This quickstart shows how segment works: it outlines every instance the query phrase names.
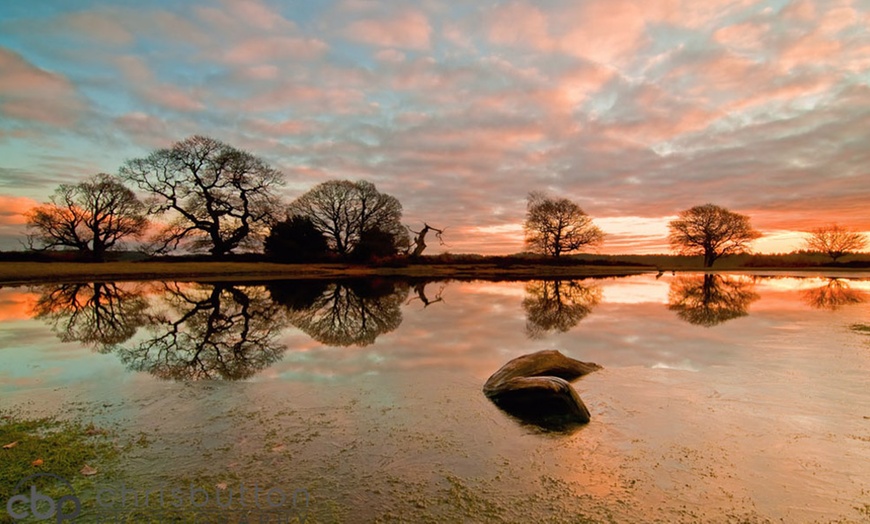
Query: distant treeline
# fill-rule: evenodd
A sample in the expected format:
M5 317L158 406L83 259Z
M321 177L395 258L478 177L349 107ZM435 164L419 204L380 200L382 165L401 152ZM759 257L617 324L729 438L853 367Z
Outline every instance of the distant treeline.
M580 266L645 267L664 271L700 269L704 267L703 256L672 255L668 254L628 255L583 254L567 255L557 258L531 253L491 256L472 254L443 253L435 255L424 255L414 258L403 256L387 257L357 262L380 267L405 267L415 265L494 265L498 267L509 267L521 265ZM835 263L826 255L801 251L785 254L744 254L734 255L717 264L717 269L804 268L834 268L851 269L870 268L870 254L859 254L851 255ZM219 261L242 262L269 262L274 261L271 257L262 253L232 253L220 256L205 254L167 255L149 255L136 251L115 251L106 254L106 261L121 261L200 262ZM88 262L93 261L88 254L70 250L55 251L0 251L0 262ZM320 260L324 263L347 263L340 258Z
M434 235L443 246L446 227L423 224L415 229L402 223L403 207L396 197L381 192L369 181L330 180L321 182L288 204L277 191L285 183L284 175L256 156L209 137L194 136L144 157L125 161L117 176L101 173L76 184L61 184L49 200L26 213L27 245L32 251L29 260L91 260L96 262L120 259L126 241L137 241L150 256L208 252L208 258L183 256L185 260L261 259L282 262L365 262L379 265L466 263L518 264L529 258L522 255L479 258L451 255L422 258L428 235ZM668 225L668 241L674 253L684 256L578 257L574 254L601 245L607 236L574 201L534 191L528 194L523 230L526 249L537 255L551 258L550 264L647 265L663 268L688 267L700 256L704 267L712 267L717 260L728 258L730 267L810 267L824 264L812 257L770 258L762 255L748 256L752 242L763 235L751 225L750 217L708 202L681 211ZM834 223L811 230L805 244L810 251L827 255L836 268L838 259L866 248L869 240L862 234ZM147 196L142 200L128 184ZM21 259L11 253L6 260Z

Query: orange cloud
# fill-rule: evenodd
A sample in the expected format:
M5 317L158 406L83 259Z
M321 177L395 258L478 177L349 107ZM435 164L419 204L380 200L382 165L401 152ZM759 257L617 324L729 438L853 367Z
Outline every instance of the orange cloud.
M31 198L23 197L16 197L4 195L0 195L0 226L9 226L22 225L26 223L25 214L31 209L40 204Z

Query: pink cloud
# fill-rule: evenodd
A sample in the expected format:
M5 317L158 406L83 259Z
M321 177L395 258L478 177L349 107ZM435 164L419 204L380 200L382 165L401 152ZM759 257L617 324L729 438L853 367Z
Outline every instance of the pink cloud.
M90 11L83 11L70 14L66 17L65 22L68 27L74 31L89 38L112 45L126 45L134 42L134 36L117 18L105 13Z
M278 136L297 135L313 131L317 127L308 122L296 120L286 120L277 122L263 119L253 119L250 123L250 127L257 132L270 136Z
M398 50L392 49L382 49L375 54L375 58L381 62L397 64L405 61L406 55Z
M376 46L424 50L429 49L432 29L426 15L419 11L407 9L398 12L387 18L367 19L352 22L345 30L345 36L352 40Z
M639 3L628 0L610 0L606 2L585 2L568 12L560 22L563 29L559 44L563 52L607 64L620 62L626 59L639 48L644 41L644 35L647 19Z
M223 54L226 61L231 63L242 64L259 63L277 60L285 61L289 59L313 59L321 56L328 50L329 46L321 40L312 38L303 38L287 36L264 36L247 39L235 44Z
M116 64L130 84L133 91L138 93L145 100L167 109L183 112L201 111L205 107L200 97L189 91L174 85L158 81L144 60L137 56L127 55L116 58Z
M757 51L761 49L770 30L770 24L761 24L753 22L745 22L738 24L732 25L720 28L713 33L713 39L729 48L744 51Z
M72 126L84 110L84 106L73 84L64 76L41 69L26 61L23 57L12 51L0 47L0 112L8 118L29 121L34 121L61 127Z
M555 46L555 42L548 32L548 17L538 8L522 2L512 2L506 5L498 5L485 14L485 23L490 41L499 45L508 45L525 47L540 50L550 50Z

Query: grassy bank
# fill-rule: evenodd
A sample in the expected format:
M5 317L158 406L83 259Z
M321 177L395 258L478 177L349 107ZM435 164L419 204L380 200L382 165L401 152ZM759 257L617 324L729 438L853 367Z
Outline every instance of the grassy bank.
M88 280L112 281L147 280L164 280L168 279L206 281L304 279L328 279L373 276L398 276L424 278L451 279L479 278L484 279L521 279L559 277L566 278L579 278L591 276L634 274L652 270L648 267L636 266L605 266L579 265L553 266L528 263L506 266L486 263L465 264L415 265L400 267L381 267L341 264L279 264L263 262L114 262L99 264L64 262L47 263L25 262L2 262L0 266L0 284L11 284L70 282Z
M282 264L266 261L256 255L243 255L231 260L211 260L206 257L144 260L131 260L96 263L69 261L0 260L0 284L50 283L82 281L175 280L218 281L300 279L328 279L379 276L442 279L458 279L517 280L543 278L580 278L592 276L616 276L646 272L669 271L704 271L700 257L660 255L602 255L588 254L564 257L557 260L536 258L524 255L491 257L443 254L411 260L400 258L384 260L371 264L334 263ZM827 256L808 254L784 255L741 255L717 260L713 271L755 270L870 271L870 255L856 255L845 257L840 264L832 264Z

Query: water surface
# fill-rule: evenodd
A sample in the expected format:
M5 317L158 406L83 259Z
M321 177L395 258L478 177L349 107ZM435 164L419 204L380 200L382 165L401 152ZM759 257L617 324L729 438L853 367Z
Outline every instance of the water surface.
M0 409L77 418L113 427L146 443L125 455L123 467L129 481L145 486L194 478L197 482L305 488L311 495L309 520L516 521L725 522L735 521L860 522L870 518L870 281L859 274L837 276L737 274L666 274L603 279L515 282L406 282L381 279L334 282L74 284L0 288ZM605 368L574 383L592 414L592 422L576 431L551 432L504 414L481 394L482 382L508 360L541 349L558 349L571 357L600 364Z

